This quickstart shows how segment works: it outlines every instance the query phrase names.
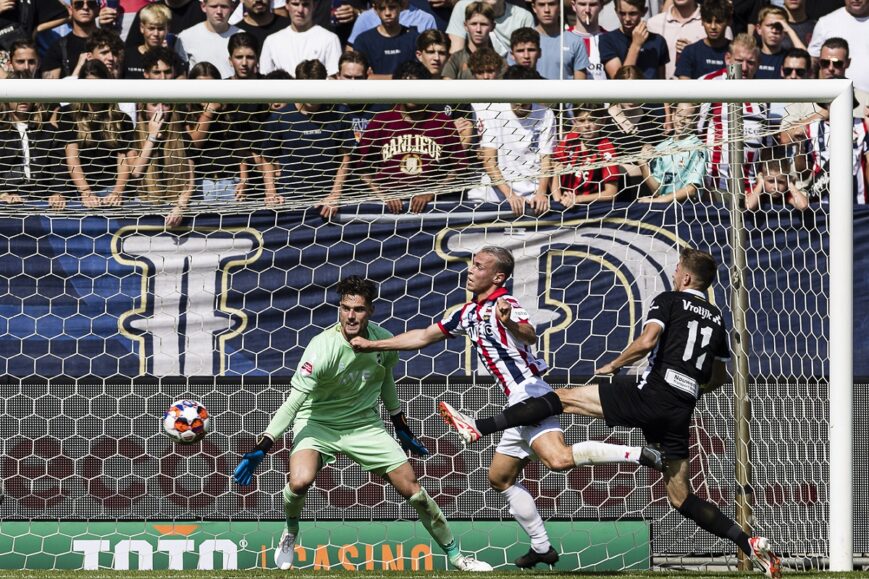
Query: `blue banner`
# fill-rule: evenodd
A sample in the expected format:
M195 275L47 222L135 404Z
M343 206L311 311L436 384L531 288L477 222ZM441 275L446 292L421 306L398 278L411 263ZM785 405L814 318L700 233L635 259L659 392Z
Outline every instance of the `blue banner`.
M350 208L334 223L325 222L314 212L261 212L239 215L199 214L179 228L166 230L159 218L119 219L96 215L80 218L33 216L0 219L3 244L0 265L0 373L17 377L142 376L291 376L307 341L337 319L334 285L342 276L366 275L381 286L374 319L395 333L437 322L446 310L467 301L464 275L470 255L486 244L512 248L518 261L511 288L537 325L540 351L556 375L567 377L591 374L596 364L617 354L640 332L645 309L654 295L669 288L680 247L685 244L707 249L729 265L729 213L719 205L686 204L677 206L591 206L516 221L493 206L463 207L419 216L383 214L380 206ZM747 225L750 359L752 373L770 376L818 376L827 374L828 297L826 214L783 211L751 215ZM478 371L463 338L437 344L417 353L402 353L398 374L410 377L465 376ZM869 292L863 276L855 274L855 372L869 376L869 348L862 338L868 331ZM855 219L855 272L869 271L869 212L858 209ZM730 315L728 267L722 265L712 298Z

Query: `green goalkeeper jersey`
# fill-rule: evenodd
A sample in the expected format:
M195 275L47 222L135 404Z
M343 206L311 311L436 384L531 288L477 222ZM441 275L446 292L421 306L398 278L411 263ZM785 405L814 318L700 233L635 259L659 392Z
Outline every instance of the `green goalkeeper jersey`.
M345 429L380 421L379 402L381 397L387 409L391 411L400 408L393 375L393 369L398 360L397 352L356 353L342 334L340 324L336 323L313 338L303 354L291 383L292 389L288 398L273 418L265 432L276 440L296 421L317 422L334 428ZM369 340L381 340L393 337L390 332L373 323L369 323L367 327Z

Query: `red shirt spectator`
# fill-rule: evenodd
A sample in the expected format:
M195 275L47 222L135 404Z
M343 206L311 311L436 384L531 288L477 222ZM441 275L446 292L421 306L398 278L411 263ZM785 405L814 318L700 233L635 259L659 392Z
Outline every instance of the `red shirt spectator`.
M612 161L616 156L615 146L605 137L601 138L594 143L588 143L581 139L582 135L576 132L569 132L563 141L558 144L555 150L554 157L556 162L563 164L568 168L573 167L579 167ZM561 190L571 191L578 196L602 193L603 185L617 180L619 175L618 165L607 165L580 171L565 173L561 175Z

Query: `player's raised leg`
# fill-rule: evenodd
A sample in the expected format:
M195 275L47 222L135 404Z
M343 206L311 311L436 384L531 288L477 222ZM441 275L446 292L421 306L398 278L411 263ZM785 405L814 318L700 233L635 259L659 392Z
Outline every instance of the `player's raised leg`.
M560 389L536 397L532 397L510 406L499 414L488 418L476 419L458 411L446 402L439 402L438 409L445 422L456 429L467 443L473 442L484 436L513 427L537 424L546 418L564 413L582 415L601 419L603 415L598 390L598 384L592 383L580 387Z
M669 462L664 478L669 501L674 508L685 517L692 520L700 527L718 537L731 540L769 577L775 579L781 577L781 566L780 559L773 552L767 539L763 537L749 537L738 524L723 514L717 506L696 496L691 490L689 479L689 458L678 458Z
M516 423L520 426L528 426L540 423L562 407L561 403L554 404L553 399L565 399L568 408L578 410L571 413L602 417L596 385L571 390L559 389L560 398L554 391L540 397L530 398L509 407L495 417L478 420L457 410L444 401L439 403L439 412L447 424L456 429L466 444L477 441L484 431L492 432L504 425ZM611 444L595 441L586 441L567 446L562 436L556 439L556 433L549 433L538 440L535 453L550 470L562 471L576 466L611 463L634 463L661 471L665 469L666 458L660 449L652 445L642 447Z
M478 572L492 571L492 567L487 563L461 553L444 515L439 507L420 484L411 466L407 461L403 465L383 475L398 492L403 496L419 515L420 521L432 537L445 552L451 565L461 571Z
M496 452L489 467L489 481L492 488L500 492L507 502L510 512L529 537L531 542L531 547L527 553L514 561L519 568L534 568L539 562L552 566L560 559L557 551L552 547L542 519L538 511L533 498L524 486L517 482L519 476L531 458L519 458Z
M285 487L282 494L286 521L286 527L281 537L274 556L275 564L280 570L287 570L291 568L294 558L294 549L299 530L299 522L300 514L304 505L307 492L321 467L322 463L321 456L317 451L310 449L303 449L293 453L290 460L290 480Z

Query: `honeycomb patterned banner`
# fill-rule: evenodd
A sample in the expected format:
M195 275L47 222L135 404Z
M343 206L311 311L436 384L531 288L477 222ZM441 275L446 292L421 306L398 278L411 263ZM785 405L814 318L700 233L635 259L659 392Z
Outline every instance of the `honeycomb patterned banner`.
M669 288L679 249L685 243L708 249L727 264L729 213L721 206L688 203L659 209L646 205L584 206L534 219L502 220L496 206L457 207L422 217L385 214L382 206L344 208L338 221L326 222L316 212L266 211L234 215L199 214L179 228L165 229L159 217L127 219L96 215L79 218L35 216L0 219L4 245L0 258L0 374L16 377L150 376L291 376L305 345L314 335L337 320L334 287L339 278L356 273L373 279L381 288L374 319L396 333L430 324L469 298L464 288L466 265L474 251L489 244L508 246L518 258L511 290L537 325L540 351L554 374L568 378L590 374L598 361L616 354L636 336L652 296ZM749 226L751 372L759 375L812 376L827 374L826 216L819 210L810 225L805 215L770 211ZM443 375L470 375L478 370L463 338L402 355L397 377L424 378ZM869 260L869 228L858 225L869 213L858 212L854 253L857 261ZM722 265L714 297L729 319L728 270ZM869 345L856 344L857 374L869 374ZM867 299L858 287L856 312ZM808 335L817 342L809 350L804 343Z

